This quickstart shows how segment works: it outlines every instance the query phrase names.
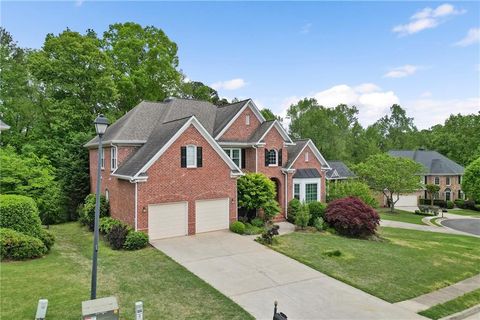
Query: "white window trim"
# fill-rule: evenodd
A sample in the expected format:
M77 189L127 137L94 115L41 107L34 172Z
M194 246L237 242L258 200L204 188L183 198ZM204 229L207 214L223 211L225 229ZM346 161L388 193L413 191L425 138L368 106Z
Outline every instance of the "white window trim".
M446 179L446 186L451 186L451 177L448 176L444 179Z
M436 176L435 178L434 176L434 184L436 185L440 185L440 177ZM438 182L437 184L437 180L438 178Z
M233 150L238 150L239 156L239 162L238 167L241 167L242 161L242 149L240 148L225 148L223 149L229 158L233 161Z
M111 167L110 169L112 172L115 171L117 169L118 161L118 151L116 146L112 146L111 148L111 152L110 156L111 164L110 163ZM115 156L115 157L113 156L114 154Z
M278 165L278 150L274 149L269 149L268 152L268 159L269 165L267 166L272 167L277 167ZM270 164L270 157L269 155L271 151L274 151L275 153L275 162L274 164Z
M250 114L246 114L245 121L246 125L249 126L250 124Z
M195 145L187 145L186 148L186 167L189 168L197 168L197 146ZM189 154L188 152L189 148L193 148L193 164L190 164L189 166L188 155Z
M102 148L101 157L101 169L104 170L105 168L105 148Z
M301 184L299 183L293 183L293 198L295 198L295 186L298 185L299 187L299 191L298 196L300 199L300 194Z
M302 202L306 202L306 184L311 184L316 183L317 185L317 201L320 201L321 197L321 179L319 178L314 178L302 179L294 178L293 181L292 185L293 185L292 189L292 193L293 195L295 191L294 188L295 183L300 185L300 201Z

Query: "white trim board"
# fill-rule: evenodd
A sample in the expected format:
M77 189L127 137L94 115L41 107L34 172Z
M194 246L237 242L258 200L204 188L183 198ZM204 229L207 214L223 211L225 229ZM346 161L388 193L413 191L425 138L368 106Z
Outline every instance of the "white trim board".
M299 157L304 151L307 146L309 146L313 153L322 165L322 169L326 170L331 169L331 168L328 163L320 152L315 145L311 139L310 138L307 142L287 169L291 169L294 164L298 159Z
M215 140L219 139L228 129L238 118L247 107L250 107L252 111L256 116L258 120L262 123L266 121L265 119L258 108L255 104L252 99L250 99L246 101L244 105L235 115L222 129L217 135L215 138ZM224 106L227 107L229 106Z
M289 144L294 143L281 125L278 121L279 120L274 120L271 125L261 137L257 142L258 143L260 143L270 131L274 126L278 129L277 130L284 140L288 142L285 142Z

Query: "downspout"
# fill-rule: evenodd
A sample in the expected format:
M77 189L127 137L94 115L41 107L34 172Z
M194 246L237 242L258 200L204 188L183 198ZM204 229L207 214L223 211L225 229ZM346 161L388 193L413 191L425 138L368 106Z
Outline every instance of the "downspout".
M134 208L135 206L134 219L135 231L139 230L138 229L138 194L138 183L139 182L135 181L135 193Z
M289 218L288 217L288 172L282 172L285 176L285 198L284 202L285 210L285 219Z
M253 146L255 150L255 171L257 174L258 170L258 148L257 146Z

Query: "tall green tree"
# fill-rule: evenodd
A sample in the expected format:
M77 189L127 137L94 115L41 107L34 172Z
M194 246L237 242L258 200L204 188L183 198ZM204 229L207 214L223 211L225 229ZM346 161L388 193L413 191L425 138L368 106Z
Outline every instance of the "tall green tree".
M425 188L430 197L431 201L431 205L435 204L434 203L434 201L435 193L436 195L438 191L439 193L440 187L439 185L432 184L428 184L424 186L426 187Z
M354 167L356 174L369 185L372 190L383 193L387 199L392 213L394 211L394 207L401 194L414 192L422 187L419 177L425 170L422 165L410 159L401 157L393 157L387 154L377 154L369 157L365 162L361 163Z
M266 108L265 108L261 110L261 113L263 116L267 121L276 120L281 120L281 118L280 117L275 115L270 109Z
M474 200L477 204L480 203L480 157L476 159L476 160L469 164L465 170L462 183L462 189L465 193L468 199Z
M170 96L180 95L182 75L178 70L177 46L162 30L152 26L143 27L137 23L127 22L125 23L117 23L110 25L108 30L103 35L103 48L113 63L115 69L114 78L120 96L118 105L119 111L123 113L131 109L142 100L160 101Z

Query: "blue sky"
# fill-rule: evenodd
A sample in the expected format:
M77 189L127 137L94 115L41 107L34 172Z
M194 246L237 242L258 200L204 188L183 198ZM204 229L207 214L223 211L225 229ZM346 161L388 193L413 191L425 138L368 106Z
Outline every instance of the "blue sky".
M1 4L1 23L23 47L40 48L47 33L57 34L66 28L82 32L90 28L101 34L111 23L133 21L144 25L153 25L164 30L169 37L178 44L180 67L190 79L201 81L216 88L225 97L251 98L261 107L267 107L282 115L290 103L305 97L315 97L325 106L333 106L341 102L356 105L360 110L360 119L363 124L370 124L385 114L392 103L400 103L415 120L418 127L422 129L441 122L452 113L472 113L480 111L480 2L233 2L77 2L2 2Z

